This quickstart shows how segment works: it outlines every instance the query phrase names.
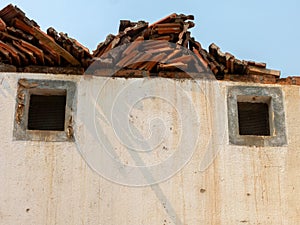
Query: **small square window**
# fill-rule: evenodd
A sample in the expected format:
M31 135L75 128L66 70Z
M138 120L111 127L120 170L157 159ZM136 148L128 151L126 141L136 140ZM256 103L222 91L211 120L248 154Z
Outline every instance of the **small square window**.
M227 104L228 110L228 124L229 142L235 145L258 146L282 146L287 144L286 130L285 125L285 116L282 90L277 87L247 86L232 86L228 88Z
M239 102L238 103L238 114L239 130L239 134L242 135L247 135L266 136L270 136L269 115L269 109L268 104L264 103Z
M65 120L65 113L66 99L66 95L41 95L31 94L30 99L28 115L28 130L47 130L60 131L64 131L65 125L64 126Z
M34 80L20 79L18 83L18 90L16 102L16 108L14 130L14 140L21 140L44 141L74 141L73 130L73 113L75 109L74 99L76 91L76 87L75 83L70 81L50 80Z

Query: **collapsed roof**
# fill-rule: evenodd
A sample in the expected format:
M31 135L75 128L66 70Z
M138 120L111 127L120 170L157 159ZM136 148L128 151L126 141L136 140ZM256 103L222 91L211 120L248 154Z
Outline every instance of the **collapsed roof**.
M189 29L195 26L192 15L172 14L150 25L146 21L133 22L126 20L121 20L118 35L109 34L104 42L100 43L92 55L88 49L65 33L59 33L52 27L48 28L46 33L42 31L36 22L26 17L25 13L16 6L10 4L0 11L0 72L15 72L75 74L80 75L88 72L93 75L104 76L120 76L127 77L158 76L174 78L187 78L192 74L204 75L209 73L221 80L233 80L266 83L281 83L300 84L298 77L280 79L280 71L267 69L265 63L251 61L239 60L229 53L223 53L216 44L211 44L207 52L191 34Z
M47 34L40 30L40 28L36 22L26 17L24 12L17 7L10 4L0 11L0 57L2 65L0 68L1 71L39 72L46 72L51 67L57 67L62 69L58 70L62 73L68 73L68 67L72 67L71 72L82 74L84 70L82 68L87 68L90 62L89 61L92 57L88 49L76 41L75 39L69 38L67 34L62 33L58 34L52 27L47 30ZM52 73L50 69L48 72Z

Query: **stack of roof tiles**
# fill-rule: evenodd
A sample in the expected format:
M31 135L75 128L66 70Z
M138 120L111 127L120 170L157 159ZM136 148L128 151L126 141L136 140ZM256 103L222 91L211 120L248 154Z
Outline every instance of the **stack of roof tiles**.
M223 53L217 45L211 44L208 51L203 48L200 43L193 38L189 29L195 26L192 15L172 14L150 25L145 21L133 22L126 20L121 20L118 34L107 36L106 40L98 45L97 49L91 55L88 49L64 33L59 33L53 28L49 28L45 34L35 21L28 19L20 9L13 5L9 5L0 11L0 72L32 72L47 73L80 74L87 72L95 75L131 77L144 76L158 76L176 78L182 78L191 77L186 73L192 73L203 76L212 72L216 78L225 80L267 83L283 83L300 84L298 77L283 79L279 79L280 71L267 69L265 64L251 61L239 60L229 53Z
M0 11L0 59L2 64L0 68L1 71L20 71L31 72L80 73L80 74L88 67L91 56L88 49L83 46L74 39L68 37L66 34L62 33L58 34L52 27L47 30L47 34L43 32L35 21L28 19L20 9L12 5L9 5Z
M118 35L108 35L105 41L99 44L93 55L95 57L100 57L105 59L106 65L109 61L115 67L119 68L124 67L127 69L141 70L160 75L162 71L167 71L182 70L188 72L205 73L210 69L218 79L223 79L225 74L231 74L246 75L259 74L270 75L275 77L279 77L280 71L266 69L266 64L249 61L243 61L236 59L231 53L224 53L220 51L219 47L212 43L209 47L209 52L202 48L201 44L192 37L188 29L194 27L194 23L191 21L195 18L191 15L178 15L174 13L149 26L147 22L141 21L134 23L123 19L120 24ZM113 49L126 44L128 45L126 51L118 51L117 54L105 54ZM130 64L135 61L145 61L140 63ZM182 47L191 50L189 51L182 51ZM153 42L148 42L140 43L147 40L152 40ZM127 43L133 43L130 45Z

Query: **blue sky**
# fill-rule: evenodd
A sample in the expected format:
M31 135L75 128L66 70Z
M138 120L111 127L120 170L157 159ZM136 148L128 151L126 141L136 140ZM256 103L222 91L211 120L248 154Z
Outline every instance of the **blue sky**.
M214 0L210 1L192 0L186 1L180 0L148 1L126 0L92 0L88 1L72 0L53 0L49 1L27 0L11 1L1 0L0 9L11 3L21 8L29 18L34 19L44 31L51 26L58 30L66 33L75 38L91 50L95 49L98 43L104 40L108 33L117 34L120 19L128 19L133 21L142 20L153 22L165 16L174 12L194 15L196 26L191 30L194 37L206 48L213 42L220 46L222 51L228 51L240 59L260 61L267 63L268 68L282 70L282 77L289 75L300 75L300 64L298 60L298 52L300 52L300 15L299 11L300 1L296 0L281 1L277 0L268 1L254 0L250 1L226 0Z

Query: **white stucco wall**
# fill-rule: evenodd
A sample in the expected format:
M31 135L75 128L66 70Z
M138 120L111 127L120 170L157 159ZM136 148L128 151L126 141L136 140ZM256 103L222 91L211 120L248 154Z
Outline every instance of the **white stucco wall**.
M123 225L176 224L180 225L215 224L274 224L297 225L300 220L300 173L299 169L300 153L300 121L298 117L300 110L299 86L265 85L282 87L284 98L288 145L283 147L251 147L230 145L228 139L227 122L226 88L230 85L246 85L242 83L234 83L211 81L174 80L162 78L148 79L137 79L109 78L54 75L0 73L0 80L0 162L0 224L13 225L19 224L26 225L40 224L55 225L75 224L86 225ZM77 108L75 119L75 142L47 142L13 141L13 129L18 78L73 80L78 83ZM113 146L114 153L112 157L123 164L122 168L97 158L97 149L101 151L101 147ZM150 138L147 144L152 147L151 152L131 151L129 145L133 143L133 148L144 147L145 142L135 146L137 135ZM135 170L135 166L159 165L171 158L172 162L166 166L154 168L152 178L146 175L144 170ZM192 156L180 170L184 155L176 155L178 151L185 151ZM128 117L121 117L118 121L114 115L122 116L120 109L130 112ZM136 187L140 184L152 183L159 182L150 186ZM126 130L126 123L134 130ZM196 138L197 145L190 146ZM121 108L114 104L125 104ZM90 166L86 162L83 157L88 159ZM142 97L138 102L136 96ZM126 185L126 175L129 181ZM174 174L179 167L180 171Z

